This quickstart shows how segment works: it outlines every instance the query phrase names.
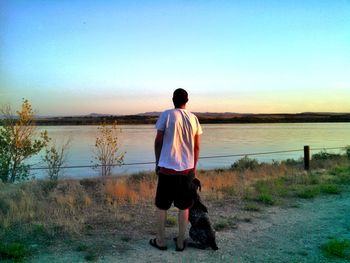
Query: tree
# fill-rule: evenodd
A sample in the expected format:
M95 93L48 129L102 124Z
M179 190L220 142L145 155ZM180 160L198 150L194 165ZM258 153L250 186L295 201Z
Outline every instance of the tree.
M95 162L95 168L101 168L101 175L106 176L111 175L112 167L115 166L119 166L123 164L125 152L119 153L118 137L118 133L119 129L117 127L116 123L109 125L105 122L102 122L98 128L98 134L96 138L95 145L93 150Z
M29 175L29 165L24 163L25 160L40 152L41 149L46 146L50 139L46 130L40 133L39 137L37 136L36 127L34 121L34 114L31 106L28 100L23 100L21 110L17 112L17 117L14 116L10 106L5 107L0 110L4 118L2 122L2 127L0 127L0 179L4 182L13 182L24 179L27 179Z

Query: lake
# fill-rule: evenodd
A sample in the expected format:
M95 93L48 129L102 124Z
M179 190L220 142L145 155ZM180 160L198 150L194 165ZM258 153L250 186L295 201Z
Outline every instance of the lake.
M241 154L289 150L299 150L301 151L279 154L259 155L251 157L263 161L268 162L290 158L298 159L303 156L303 145L310 145L311 149L319 148L342 147L350 144L350 123L301 123L283 124L210 124L202 125L204 133L201 137L201 148L200 153L201 157ZM90 165L93 158L92 151L97 133L97 126L39 126L38 131L47 130L50 136L58 145L69 138L71 141L68 152L66 165ZM119 142L121 152L126 152L124 162L127 163L154 162L153 148L156 131L153 125L120 125ZM198 169L207 169L228 167L242 156L222 158L204 159L199 160ZM127 174L155 169L153 164L145 165L128 165L112 169L114 174ZM86 177L97 176L99 172L90 168L80 168L76 169L64 169L64 175L70 177ZM45 170L32 170L32 174L39 178L45 176ZM40 161L40 156L30 159L30 163L39 166L43 165ZM333 153L341 150L328 150Z

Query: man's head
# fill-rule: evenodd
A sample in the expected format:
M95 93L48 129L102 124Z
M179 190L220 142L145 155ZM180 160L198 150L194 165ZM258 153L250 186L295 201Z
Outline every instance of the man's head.
M180 89L176 89L173 94L173 101L175 108L180 108L185 105L188 101L188 94L184 89L178 88Z

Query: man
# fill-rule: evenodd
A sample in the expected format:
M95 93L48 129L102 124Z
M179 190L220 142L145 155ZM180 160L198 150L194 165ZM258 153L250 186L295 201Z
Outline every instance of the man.
M167 210L171 207L172 203L179 209L178 218L179 230L178 237L174 238L176 245L176 251L183 251L185 247L185 233L188 220L188 210L191 206L193 202L189 190L191 182L195 175L199 153L200 137L202 130L197 117L186 109L186 104L188 101L188 93L183 89L176 89L173 94L174 109L164 111L160 116L156 124L157 132L155 141L156 172L158 175L158 183L155 201L157 209L157 233L156 238L150 240L151 245L161 250L167 250L165 238L165 223L167 215Z

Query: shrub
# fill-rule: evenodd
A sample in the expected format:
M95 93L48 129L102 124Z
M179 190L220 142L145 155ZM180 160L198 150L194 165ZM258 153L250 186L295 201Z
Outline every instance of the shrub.
M168 215L166 221L166 225L169 226L175 226L177 224L177 220L176 217Z
M350 159L350 146L349 145L345 147L345 152L348 159Z
M226 218L221 218L217 220L214 224L214 228L216 231L220 231L226 229L236 229L237 227L237 218L235 217L230 217Z
M235 188L232 186L225 186L227 187L223 187L223 188L219 190L222 192L226 195L229 196L235 196L236 194Z
M267 205L272 205L276 202L273 199L272 195L267 193L261 193L258 197L258 199L257 200Z
M329 153L324 150L325 151L322 151L318 153L312 155L312 160L322 160L335 159L340 157L340 154Z
M285 159L287 160L283 160L281 163L286 165L289 166L302 166L303 164L303 159L296 160L294 159Z
M64 142L61 147L56 146L58 145L52 144L50 147L46 147L45 152L45 154L42 158L47 168L47 174L50 180L55 181L57 181L62 172L62 166L64 165L70 141L69 140L65 142Z
M331 194L340 194L342 191L341 187L339 185L333 184L323 184L320 186L320 190L322 193Z
M120 166L123 162L125 153L119 153L118 135L117 135L119 131L115 122L113 125L109 125L105 122L102 122L98 128L98 134L95 141L95 146L93 152L95 160L95 164L94 169L101 169L101 176L107 176L111 175L112 167L115 166Z
M236 161L232 166L231 164L231 169L240 171L249 170L247 169L253 170L257 169L260 165L258 161L256 159L252 159L247 156L246 156Z
M322 251L328 256L331 256L345 259L349 260L350 258L350 241L346 239L338 240L340 239L332 239L321 246Z
M244 210L248 211L252 211L256 212L261 211L261 209L258 205L254 204L250 203L252 204L248 204L244 206Z
M29 165L25 164L24 161L41 151L42 148L45 147L50 139L47 134L47 130L41 133L39 138L35 138L36 132L36 127L34 124L34 113L31 106L27 100L23 100L21 110L16 112L19 117L15 118L10 107L0 109L0 111L5 117L3 124L0 128L0 179L4 182L13 182L29 178Z
M308 199L313 198L320 194L320 187L318 186L304 186L306 187L302 187L299 191L298 189L297 194L298 197Z
M0 259L3 260L12 260L15 262L22 262L26 256L27 257L29 255L29 251L24 244L23 244L19 242L14 242L7 245L0 244Z

